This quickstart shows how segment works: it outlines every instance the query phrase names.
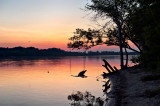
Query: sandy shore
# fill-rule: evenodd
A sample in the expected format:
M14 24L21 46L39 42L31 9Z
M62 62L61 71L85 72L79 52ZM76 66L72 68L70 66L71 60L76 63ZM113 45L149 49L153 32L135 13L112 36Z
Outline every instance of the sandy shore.
M160 88L160 77L158 80L142 81L142 78L149 75L153 75L154 74L150 72L146 72L146 70L145 69L141 69L136 67L133 67L126 70L120 71L115 74L109 76L110 79L112 84L112 89L110 93L108 95L111 100L107 106L160 106L160 94L156 94L155 96L151 97L147 97L146 94L146 90L148 90L152 91L157 89Z

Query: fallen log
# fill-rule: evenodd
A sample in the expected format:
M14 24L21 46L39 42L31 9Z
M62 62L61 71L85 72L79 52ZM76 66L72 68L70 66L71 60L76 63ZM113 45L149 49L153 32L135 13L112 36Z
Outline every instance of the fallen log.
M105 67L109 74L110 72L111 74L110 68L109 70L108 66L104 65L101 66Z
M109 72L113 71L111 72L115 72L115 71L109 63L104 59L103 60L105 64L106 65L102 65L107 69L108 67L112 70Z
M114 68L117 72L119 70L114 66Z

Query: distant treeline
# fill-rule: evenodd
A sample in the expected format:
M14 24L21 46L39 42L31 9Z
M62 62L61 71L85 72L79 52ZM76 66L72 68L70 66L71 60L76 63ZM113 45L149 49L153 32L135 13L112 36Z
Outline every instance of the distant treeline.
M119 52L109 51L95 52L91 51L85 52L72 52L66 51L56 48L40 49L32 47L28 47L26 48L22 47L6 48L0 47L0 57L5 57L20 56L81 56L88 55L86 56L95 55L119 55ZM136 55L138 54L134 52L130 52L127 54L132 55Z

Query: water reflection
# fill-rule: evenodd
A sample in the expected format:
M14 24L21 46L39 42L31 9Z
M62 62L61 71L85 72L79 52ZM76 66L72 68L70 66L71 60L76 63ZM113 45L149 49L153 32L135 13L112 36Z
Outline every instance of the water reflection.
M68 96L68 100L72 101L71 102L70 105L73 106L103 106L104 102L103 98L99 97L96 97L89 92L87 91L83 93L79 91L75 92L72 93L72 94Z
M62 64L62 61L60 61L64 58L48 58L50 59L46 58L27 58L29 59L23 58L11 58L9 59L0 59L0 67L1 67L16 66L14 67L18 66L16 67L30 66L34 66L38 64L43 62L43 64L51 65L55 65Z
M68 95L68 100L71 101L70 105L73 106L104 106L104 105L106 106L109 100L108 95L111 89L110 90L111 86L111 82L108 78L106 82L106 78L102 80L101 81L101 82L105 84L101 85L103 86L101 87L105 89L102 89L103 95L101 97L97 97L92 94L91 92L87 91L83 92L79 91L74 92L70 95ZM102 79L102 78L98 76L97 78L96 76L98 82L99 81L101 80L98 79Z
M74 90L77 91L81 91L84 96L86 91L88 91L95 97L94 102L99 101L103 100L104 105L107 99L106 93L102 91L110 91L105 84L108 80L106 77L104 80L102 76L96 76L103 74L101 73L106 72L104 67L102 67L103 62L102 59L106 57L110 64L116 66L118 69L119 65L119 57L115 56L92 56L86 57L86 67L85 67L87 71L83 75L87 76L87 78L73 77L70 75L81 76L78 74L84 70L83 65L84 56L74 56L72 57L67 57L47 58L30 58L22 59L17 58L9 59L1 59L0 62L0 106L19 106L17 105L25 106L23 105L30 106L67 106L71 105L69 100L67 98L70 93ZM71 58L72 62L72 66L70 71L70 58ZM74 92L75 95L78 92ZM74 101L72 99L71 103Z

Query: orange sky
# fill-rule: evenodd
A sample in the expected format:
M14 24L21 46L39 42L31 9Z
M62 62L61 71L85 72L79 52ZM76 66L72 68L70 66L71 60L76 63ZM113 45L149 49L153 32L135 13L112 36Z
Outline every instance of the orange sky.
M0 11L1 15L0 20L0 38L1 38L0 42L0 46L2 47L6 47L25 46L23 47L33 46L39 48L48 48L55 47L63 49L66 49L67 47L68 38L72 36L76 28L88 28L93 22L90 21L89 18L82 18L88 13L86 13L82 10L79 8L84 8L85 4L87 3L86 0L72 0L68 1L60 0L11 0L1 0L0 3Z
M61 0L11 0L1 0L0 3L0 11L1 15L0 20L0 39L1 37L0 43L0 47L11 47L20 46L27 47L32 46L34 47L43 49L55 47L67 50L67 43L69 42L68 38L72 36L76 28L81 28L86 29L95 27L96 23L90 19L94 15L87 15L88 13L83 10L85 5L88 1L84 0L71 0L67 1ZM118 50L118 49L114 47L99 46L94 49L97 50L101 49L104 50Z

